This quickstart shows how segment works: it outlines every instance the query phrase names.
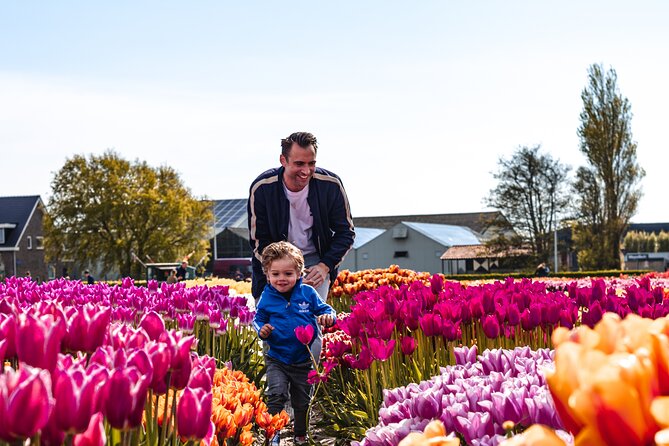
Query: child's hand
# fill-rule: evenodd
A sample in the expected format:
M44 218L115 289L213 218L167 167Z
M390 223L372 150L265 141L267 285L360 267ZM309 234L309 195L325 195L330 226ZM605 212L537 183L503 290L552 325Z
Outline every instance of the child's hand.
M259 334L260 338L265 339L267 339L270 335L274 328L271 324L267 323L260 328Z
M333 316L329 314L324 314L326 315L321 315L317 317L317 320L319 324L325 327L329 327L333 324L334 320Z

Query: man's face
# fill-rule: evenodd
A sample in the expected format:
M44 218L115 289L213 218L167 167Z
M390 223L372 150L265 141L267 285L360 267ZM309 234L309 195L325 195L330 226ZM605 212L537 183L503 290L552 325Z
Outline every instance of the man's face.
M289 153L288 157L280 156L281 165L285 168L284 177L284 181L287 188L291 191L295 192L300 191L306 187L314 173L316 166L316 152L311 144L307 148L303 148L294 142Z

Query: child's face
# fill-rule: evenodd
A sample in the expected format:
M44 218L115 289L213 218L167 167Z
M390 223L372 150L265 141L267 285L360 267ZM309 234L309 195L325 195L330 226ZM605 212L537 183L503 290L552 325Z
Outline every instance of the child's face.
M289 292L295 285L299 276L299 272L293 262L287 258L282 258L275 260L271 263L267 273L268 279L271 285L279 292Z

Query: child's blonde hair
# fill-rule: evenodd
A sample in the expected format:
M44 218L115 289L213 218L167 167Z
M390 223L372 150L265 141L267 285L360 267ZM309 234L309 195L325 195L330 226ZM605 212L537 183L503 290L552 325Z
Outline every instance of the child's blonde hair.
M281 241L272 243L263 249L261 260L262 268L264 273L267 274L272 262L279 259L287 258L293 262L299 275L301 275L304 267L304 258L301 251L294 245L288 242Z

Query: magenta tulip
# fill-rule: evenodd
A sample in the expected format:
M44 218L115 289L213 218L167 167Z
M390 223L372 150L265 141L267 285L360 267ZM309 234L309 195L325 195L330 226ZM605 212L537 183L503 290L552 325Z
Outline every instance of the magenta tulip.
M483 331L486 336L491 339L495 339L499 337L500 331L500 326L496 316L492 315L487 315L483 317L482 326Z
M0 438L9 442L32 437L47 424L54 403L51 392L51 381L48 371L36 368L23 364L18 372L7 366L4 373L0 374Z
M149 312L145 313L140 321L139 326L145 330L148 335L149 339L154 341L159 339L163 332L165 332L165 325L163 320L154 310Z
M13 358L16 354L15 333L16 335L16 317L12 314L8 314L0 313L0 341L6 341L4 355L0 354L0 364L4 362L4 358Z
M54 370L61 347L61 343L66 331L64 319L56 318L50 314L39 316L35 316L28 314L21 314L19 317L16 339L17 354L20 360L29 365L47 370L50 372Z
M164 394L167 390L165 379L171 365L171 359L172 351L168 344L164 342L149 341L145 346L144 350L147 354L153 367L153 373L150 388L153 389L156 394Z
M369 348L371 353L374 358L380 361L385 361L392 355L395 344L396 341L394 339L387 342L387 343L380 339L376 338L369 338L368 340Z
M97 396L103 386L108 375L107 370L96 364L87 371L82 365L76 365L67 369L57 368L54 373L54 386L53 393L56 401L54 410L55 424L61 431L72 433L79 433L87 429L91 417L97 408Z
M182 438L199 440L205 438L210 431L214 429L211 419L212 407L212 393L203 389L186 387L178 402L176 416L178 433Z
M344 359L351 368L355 369L364 370L368 369L373 361L373 358L368 348L363 345L357 359L353 355L349 354L345 355Z
M410 336L403 336L401 341L400 346L402 352L405 356L409 356L412 355L416 348L417 344L415 338L414 338Z
M111 317L111 310L109 307L101 309L89 303L79 308L72 307L66 308L67 328L67 332L63 340L63 345L66 350L75 351L92 352L97 348L103 344Z
M126 368L118 368L112 371L109 379L104 386L103 395L103 412L111 426L118 429L125 430L139 426L142 420L142 416L148 388L151 376L142 375L136 367L128 367Z
M305 345L309 345L313 338L315 331L313 325L306 325L304 326L299 326L294 329L295 334L297 338L301 343Z
M104 446L106 443L106 437L104 427L104 422L102 413L98 412L92 416L85 432L75 435L73 441L73 446Z

